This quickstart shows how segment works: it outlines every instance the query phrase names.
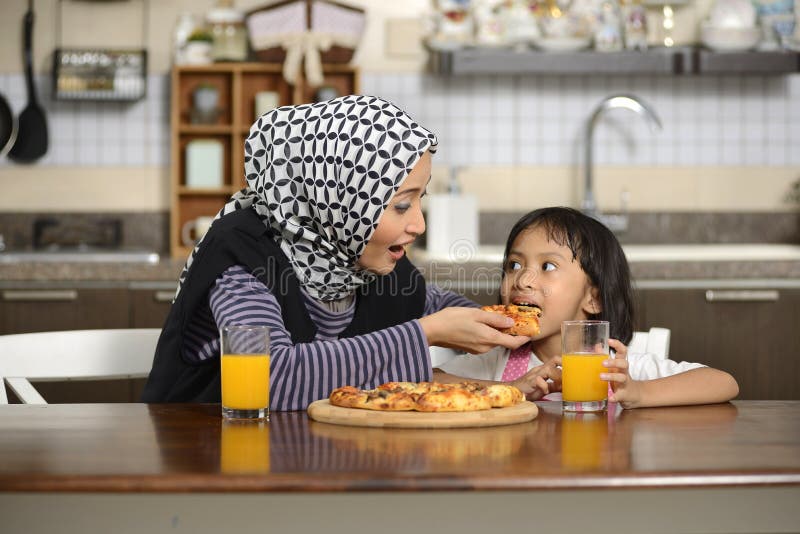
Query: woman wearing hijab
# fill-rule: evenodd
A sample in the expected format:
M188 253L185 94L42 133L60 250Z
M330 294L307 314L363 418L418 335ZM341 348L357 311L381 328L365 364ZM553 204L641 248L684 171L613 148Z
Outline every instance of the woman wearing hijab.
M510 319L476 309L476 303L427 283L405 256L404 248L426 229L420 203L430 177L431 155L438 145L435 136L394 105L377 97L351 95L320 103L282 107L262 115L252 127L245 144L246 188L231 197L193 252L182 273L176 297L159 340L153 367L141 398L146 402L220 402L219 328L228 325L265 325L271 328L271 410L298 410L343 385L371 388L388 381L425 381L433 377L428 347L438 345L479 353L498 345L514 348L528 340L499 333Z

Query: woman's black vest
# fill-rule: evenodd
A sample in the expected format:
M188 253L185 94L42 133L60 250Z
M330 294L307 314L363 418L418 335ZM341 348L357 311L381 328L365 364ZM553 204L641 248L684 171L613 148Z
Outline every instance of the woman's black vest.
M152 369L141 397L143 402L219 402L221 397L219 358L189 363L182 358L184 334L196 310L207 304L209 291L219 276L228 268L235 265L243 266L269 289L280 305L283 322L294 343L312 342L317 331L308 314L298 281L287 258L270 236L270 231L252 209L239 209L216 221L204 238L184 281L182 288L168 315L157 346ZM356 291L356 306L352 323L338 336L344 339L397 325L422 316L425 303L425 282L420 272L404 256L393 271Z

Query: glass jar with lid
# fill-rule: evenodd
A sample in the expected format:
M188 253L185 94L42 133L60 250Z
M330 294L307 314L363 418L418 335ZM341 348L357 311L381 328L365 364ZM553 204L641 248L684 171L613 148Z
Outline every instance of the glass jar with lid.
M244 23L244 16L242 12L234 8L231 0L220 0L217 4L206 16L207 21L213 37L212 55L213 61L246 61L248 53L247 32Z

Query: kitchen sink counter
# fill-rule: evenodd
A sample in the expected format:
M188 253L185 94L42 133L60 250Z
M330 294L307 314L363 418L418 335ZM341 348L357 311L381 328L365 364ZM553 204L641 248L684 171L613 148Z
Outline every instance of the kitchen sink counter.
M655 280L742 279L791 279L800 280L800 245L786 244L671 244L667 245L623 245L633 276L636 281ZM452 254L435 255L423 250L414 250L411 254L412 259L429 280L454 280L475 283L500 280L503 246L480 246L453 250Z
M114 261L104 262L63 261L65 262L39 261L32 258L25 261L9 263L0 263L0 284L8 286L17 282L92 282L125 283L134 281L151 282L176 282L186 260L163 257L155 263Z
M633 276L636 281L658 280L735 279L761 279L800 280L800 245L768 244L728 244L724 245L625 245ZM150 282L175 283L186 260L162 256L158 262L94 261L39 261L32 256L17 262L0 262L0 285L8 287L18 282L103 282L107 283ZM501 275L502 246L482 246L454 252L453 256L429 254L425 249L411 249L409 255L428 280L436 282L451 281L489 285L498 283Z

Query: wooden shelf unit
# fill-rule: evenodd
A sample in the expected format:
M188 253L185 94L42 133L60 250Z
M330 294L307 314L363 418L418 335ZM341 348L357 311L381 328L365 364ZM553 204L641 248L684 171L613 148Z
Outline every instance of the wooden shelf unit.
M244 142L255 119L255 94L261 91L274 91L279 94L279 106L313 102L315 90L301 77L296 85L291 85L282 78L282 63L216 63L202 66L174 66L171 75L171 181L170 248L172 256L178 258L186 257L192 249L181 242L181 229L185 223L198 217L215 215L231 195L245 186L243 167L244 153ZM185 150L188 142L197 139L212 139L221 141L223 146L223 186L218 188L194 188L186 186L186 167ZM219 111L216 124L192 124L191 117L193 91L201 84L210 84L219 91ZM340 95L360 93L358 69L347 65L323 64L324 85L334 87Z

